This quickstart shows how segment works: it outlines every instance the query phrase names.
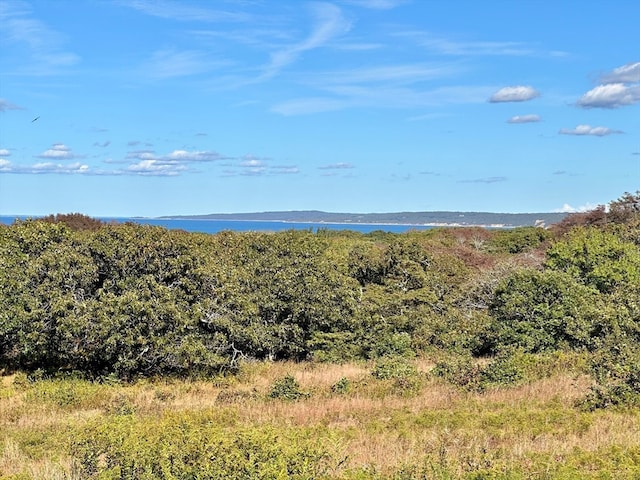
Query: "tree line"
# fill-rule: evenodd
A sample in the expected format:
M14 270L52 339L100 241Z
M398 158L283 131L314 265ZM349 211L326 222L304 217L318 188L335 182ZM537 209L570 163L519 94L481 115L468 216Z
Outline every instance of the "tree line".
M570 215L551 229L528 227L505 230L487 230L478 228L440 229L393 234L380 231L364 234L348 231L223 232L213 235L172 230L134 223L106 224L80 214L60 215L0 227L0 370L54 373L73 371L97 379L113 376L126 380L155 375L209 375L234 370L242 359L283 359L329 361L413 355L438 351L468 358L487 357L492 359L567 350L588 351L596 384L594 404L636 401L640 392L640 197L637 191L587 213Z

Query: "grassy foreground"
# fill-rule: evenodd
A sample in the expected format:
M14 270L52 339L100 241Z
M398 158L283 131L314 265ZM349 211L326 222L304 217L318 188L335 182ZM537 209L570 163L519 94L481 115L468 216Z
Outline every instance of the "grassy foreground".
M150 479L154 478L323 479L530 479L640 479L640 409L585 410L576 405L588 391L592 381L578 367L554 370L549 376L514 387L473 392L462 390L428 374L434 364L425 359L412 361L418 372L390 379L373 375L374 363L323 364L278 362L244 364L237 376L197 381L162 379L140 381L132 384L95 383L73 378L32 380L21 374L0 376L0 479Z

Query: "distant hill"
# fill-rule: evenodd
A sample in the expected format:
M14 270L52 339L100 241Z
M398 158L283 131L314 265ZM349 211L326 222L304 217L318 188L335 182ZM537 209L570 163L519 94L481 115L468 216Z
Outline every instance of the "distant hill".
M548 226L561 220L568 214L564 213L502 213L480 212L407 212L385 213L335 213L311 210L313 211L281 211L246 213L211 214L201 215L171 216L160 217L166 219L206 220L266 221L273 221L303 223L379 224L424 225L465 226L488 226L507 227L530 226Z

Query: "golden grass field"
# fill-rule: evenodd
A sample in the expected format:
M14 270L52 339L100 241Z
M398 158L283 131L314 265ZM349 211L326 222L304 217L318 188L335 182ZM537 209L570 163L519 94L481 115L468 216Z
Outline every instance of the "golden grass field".
M320 478L347 479L386 478L589 478L640 479L640 409L585 410L576 405L592 385L590 378L578 369L556 372L549 377L509 388L498 388L482 392L464 391L429 375L431 360L414 360L419 372L410 383L373 378L371 363L322 364L315 363L265 362L245 363L237 375L207 380L154 379L127 384L92 383L81 379L28 380L24 374L4 375L0 392L0 479L68 479L93 478L78 468L73 445L79 438L90 437L94 428L107 429L127 417L132 435L178 423L192 429L191 418L203 419L232 438L236 431L267 430L284 441L298 442L295 432L302 432L325 451ZM288 374L294 377L305 395L294 401L269 398L273 384ZM315 478L272 474L254 478ZM103 475L94 471L95 478L134 478ZM348 386L339 391L332 387L342 380ZM193 441L200 441L204 430L193 433ZM155 448L152 441L144 448Z

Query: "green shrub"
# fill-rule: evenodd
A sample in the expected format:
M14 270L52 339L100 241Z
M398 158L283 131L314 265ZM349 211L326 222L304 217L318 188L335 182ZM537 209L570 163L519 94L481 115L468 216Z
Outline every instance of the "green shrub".
M393 379L415 377L419 374L416 367L412 362L405 358L396 356L392 356L390 357L383 357L377 361L371 373L377 379L385 380L386 379Z
M411 358L415 357L415 353L412 347L412 338L410 334L406 332L400 332L396 333L391 333L381 336L375 344L371 346L371 355L373 358L382 357L402 357Z
M348 378L344 377L341 377L338 381L331 386L331 390L333 393L340 394L344 394L348 393L351 388L351 382Z
M628 337L612 336L604 340L602 347L593 356L591 362L591 372L596 384L592 387L590 393L581 401L582 406L591 410L615 406L640 406L640 345L634 340Z
M454 385L469 390L476 391L482 389L482 379L481 374L482 370L479 364L469 355L452 354L446 358L437 362L434 368L431 372L431 375L441 378Z
M279 399L291 401L294 401L299 399L308 397L309 394L301 391L300 386L296 379L292 375L287 375L276 380L273 384L269 393L269 397L273 399Z
M620 286L640 284L640 250L637 245L623 240L620 235L594 228L578 228L571 231L565 239L554 244L547 252L546 268L565 272L580 282L593 287L604 293L608 293Z
M481 369L481 383L484 389L490 386L510 386L521 382L525 379L526 375L521 361L521 357L511 354L504 354L497 357Z
M580 372L584 369L581 365L582 357L564 355L557 352L532 354L518 350L505 350L487 362L481 362L468 355L452 355L438 362L433 370L432 374L466 390L475 391L481 391L496 387L507 387L548 377L555 373L571 371Z
M583 285L567 273L549 270L542 272L534 270L522 270L513 274L498 286L490 311L494 320L490 330L491 349L496 352L506 348L518 348L531 353L567 348L579 349L593 346L594 339L607 321L602 315L602 299L596 289Z
M525 252L537 248L551 238L551 233L547 229L536 227L519 227L511 230L500 230L493 232L489 241L489 249L496 252L515 254Z

